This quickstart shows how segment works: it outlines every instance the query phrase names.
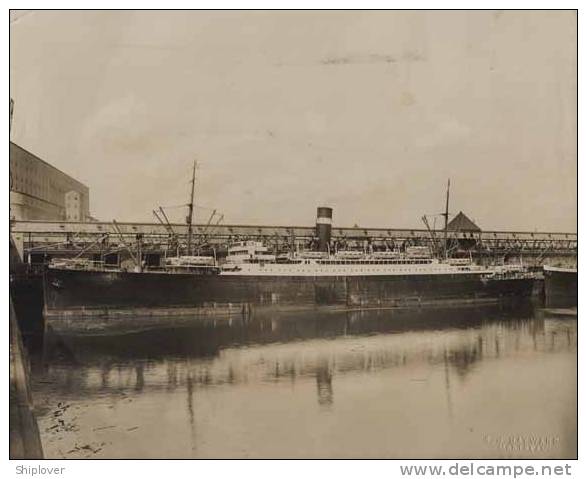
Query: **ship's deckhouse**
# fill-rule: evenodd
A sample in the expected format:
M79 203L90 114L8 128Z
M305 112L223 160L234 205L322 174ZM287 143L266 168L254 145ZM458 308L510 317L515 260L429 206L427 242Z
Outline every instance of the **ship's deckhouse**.
M486 268L473 265L468 259L449 262L441 262L428 256L429 252L417 248L401 253L396 251L382 252L368 254L358 251L341 251L332 255L322 252L301 252L277 258L269 253L263 244L255 241L239 242L228 249L227 259L221 270L221 274L227 275L292 276L349 276L424 275L469 274L480 274L487 273Z

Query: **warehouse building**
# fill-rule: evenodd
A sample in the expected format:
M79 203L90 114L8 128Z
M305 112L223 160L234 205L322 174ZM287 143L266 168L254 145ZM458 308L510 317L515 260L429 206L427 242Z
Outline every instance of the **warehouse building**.
M19 146L10 141L10 219L21 220L69 221L81 222L91 220L89 212L89 188L85 185Z

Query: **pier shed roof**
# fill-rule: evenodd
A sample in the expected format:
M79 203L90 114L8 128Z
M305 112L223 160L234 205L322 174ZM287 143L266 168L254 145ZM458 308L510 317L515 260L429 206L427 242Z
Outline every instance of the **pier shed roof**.
M447 224L447 229L451 231L463 231L467 232L472 231L480 232L481 229L461 211Z

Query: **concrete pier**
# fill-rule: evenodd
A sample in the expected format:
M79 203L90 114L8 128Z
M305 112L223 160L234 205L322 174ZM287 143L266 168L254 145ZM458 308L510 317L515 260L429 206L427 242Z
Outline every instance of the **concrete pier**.
M10 298L10 321L9 325L10 343L10 393L9 402L10 406L9 427L9 459L39 459L44 457L37 423L33 411L33 403L30 390L28 360L23 345L13 305Z

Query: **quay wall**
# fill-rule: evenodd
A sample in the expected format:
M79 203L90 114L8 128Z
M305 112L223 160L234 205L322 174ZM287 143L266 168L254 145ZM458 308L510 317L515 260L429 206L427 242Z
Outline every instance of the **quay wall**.
M9 459L43 459L43 451L38 426L33 410L33 399L31 395L27 355L22 343L19 329L11 298L10 301L10 322L9 326L10 342L10 386L9 409Z

